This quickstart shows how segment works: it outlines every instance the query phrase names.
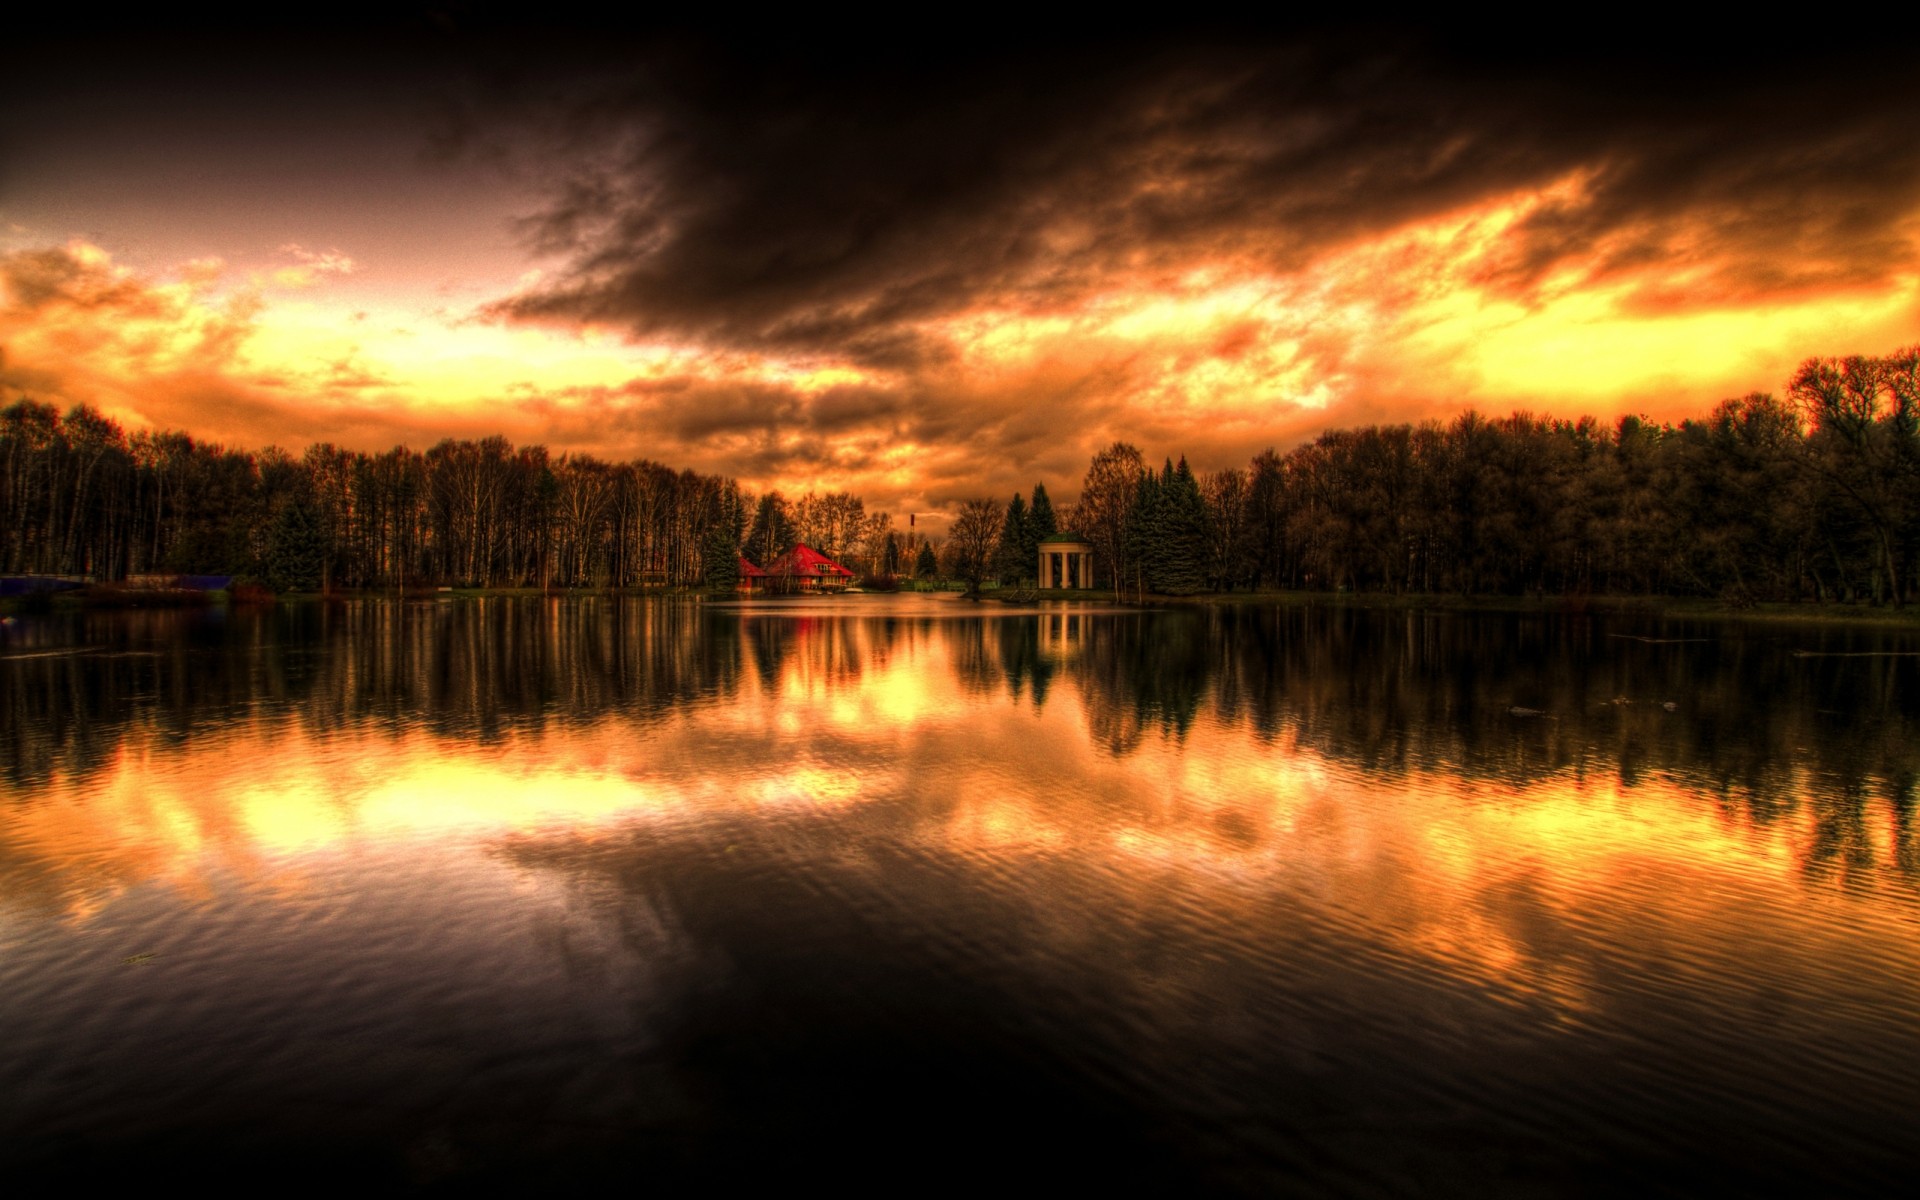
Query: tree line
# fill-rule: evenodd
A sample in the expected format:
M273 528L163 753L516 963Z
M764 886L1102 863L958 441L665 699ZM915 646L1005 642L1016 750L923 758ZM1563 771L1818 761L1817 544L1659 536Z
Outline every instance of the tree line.
M1246 588L1465 594L1653 594L1714 596L1735 604L1770 601L1906 603L1920 581L1920 345L1888 355L1809 359L1789 379L1783 398L1762 392L1724 401L1704 417L1668 424L1629 415L1612 424L1518 413L1496 419L1469 412L1447 423L1380 425L1330 431L1282 456L1269 448L1244 467L1195 474L1183 459L1154 468L1129 444L1117 442L1093 457L1069 524L1093 544L1100 584L1169 595Z
M67 411L24 398L0 410L0 574L70 575L110 581L151 574L239 575L281 590L332 588L394 589L420 585L610 587L727 585L737 576L739 554L750 547L766 560L802 540L860 570L897 569L897 560L919 548L918 539L893 536L887 513L867 513L862 500L847 493L749 496L736 481L647 461L607 462L588 455L551 455L543 445L515 446L503 437L443 441L422 453L401 446L377 455L318 443L296 458L276 448L249 454L176 432L127 432L86 405Z
M65 412L26 398L0 410L0 574L65 574L108 580L158 572L249 575L281 591L325 587L394 589L426 583L483 586L730 586L742 555L762 566L801 541L868 577L943 575L969 584L1032 582L1040 539L1066 528L1092 542L1099 586L1171 595L1253 588L1466 594L1693 594L1729 600L1909 601L1920 584L1920 345L1887 355L1808 359L1779 396L1755 392L1678 423L1467 413L1451 421L1331 430L1283 455L1270 448L1242 468L1194 472L1183 458L1152 466L1137 448L1119 441L1093 456L1077 501L1060 522L1043 483L1005 505L979 498L961 506L941 547L847 493L753 496L732 479L640 460L611 462L488 438L370 454L318 443L297 458L278 449L238 452L173 431L131 434L86 405Z

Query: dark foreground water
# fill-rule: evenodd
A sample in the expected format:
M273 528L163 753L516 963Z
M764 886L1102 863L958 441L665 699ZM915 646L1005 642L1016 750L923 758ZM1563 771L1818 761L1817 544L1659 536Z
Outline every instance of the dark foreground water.
M1903 1190L1920 1155L1920 658L1912 636L1844 630L1313 611L1024 611L921 596L742 607L632 601L477 601L24 619L0 629L0 1174L42 1184L96 1177L384 1190L559 1182L673 1194L753 1183L901 1194L1038 1188L1318 1194L1884 1193Z

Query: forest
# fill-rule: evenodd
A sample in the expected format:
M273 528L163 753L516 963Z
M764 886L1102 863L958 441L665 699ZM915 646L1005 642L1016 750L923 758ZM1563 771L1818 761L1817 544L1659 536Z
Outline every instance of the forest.
M1094 544L1099 579L1119 581L1121 590L1172 595L1245 588L1469 595L1657 595L1713 597L1737 607L1763 601L1906 603L1920 578L1920 345L1888 355L1809 359L1790 377L1783 398L1762 392L1724 401L1705 416L1669 425L1629 415L1612 424L1518 413L1494 419L1470 411L1451 421L1332 430L1284 455L1266 450L1244 468L1194 473L1183 460L1153 468L1133 446L1118 442L1094 457L1069 523Z
M1477 595L1691 595L1742 605L1764 601L1907 603L1920 578L1920 345L1887 355L1807 359L1778 396L1755 392L1673 425L1630 415L1612 423L1526 414L1332 430L1283 454L1269 448L1244 467L1196 472L1169 457L1156 467L1135 447L1118 441L1092 457L1076 503L1058 518L1043 484L1008 504L982 498L959 504L940 548L849 494L752 495L736 481L642 460L614 463L492 437L370 454L318 443L301 454L228 449L179 432L127 432L97 411L20 399L0 411L0 574L63 574L107 581L162 572L243 575L281 591L425 586L727 587L743 555L760 564L801 540L868 577L939 574L975 587L1031 581L1039 538L1069 528L1094 543L1097 581L1122 591L1169 595L1253 589Z
M0 572L83 576L104 581L161 573L230 574L261 581L275 590L392 589L438 584L490 587L693 587L731 580L748 526L749 499L735 481L641 460L613 464L584 455L551 456L543 446L514 446L503 437L443 441L423 453L400 447L375 455L317 443L297 458L275 448L252 454L204 442L180 432L132 434L86 406L60 414L54 407L23 398L0 412ZM786 501L766 496L785 522L774 536L802 539L856 562L891 521L843 492Z

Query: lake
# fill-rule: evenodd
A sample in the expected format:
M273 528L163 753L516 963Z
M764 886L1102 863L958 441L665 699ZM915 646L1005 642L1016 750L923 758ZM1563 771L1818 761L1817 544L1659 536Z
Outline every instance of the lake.
M513 1182L688 1190L805 1181L847 1192L1059 1187L1228 1194L1885 1193L1903 1188L1920 1147L1920 636L1868 628L1291 608L1131 609L973 605L952 596L846 596L784 602L505 598L20 617L0 630L0 1170L40 1183L104 1176L434 1192Z

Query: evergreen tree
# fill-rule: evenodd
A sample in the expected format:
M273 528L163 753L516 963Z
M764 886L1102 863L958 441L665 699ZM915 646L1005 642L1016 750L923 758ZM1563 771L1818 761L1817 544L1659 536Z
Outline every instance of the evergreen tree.
M916 560L914 573L917 578L930 579L937 575L938 569L935 553L931 542L922 542Z
M320 519L309 498L298 494L281 511L269 535L266 557L266 572L269 586L276 592L311 591L319 587L326 563L327 545Z
M1029 522L1026 504L1022 496L1016 493L1009 504L1002 523L1000 537L993 554L992 572L1003 584L1032 576L1035 572L1037 560L1037 548L1031 553L1027 551Z
M732 591L737 584L740 573L739 561L742 537L746 524L744 499L737 486L729 483L720 495L720 511L702 541L702 581L708 589Z
M1162 540L1161 534L1163 501L1165 488L1163 478L1149 469L1141 472L1135 484L1133 499L1126 516L1124 530L1124 557L1130 569L1116 583L1116 590L1143 588L1158 591ZM1172 465L1169 461L1165 474L1170 477Z
M723 522L709 530L703 548L703 583L706 588L716 591L733 591L740 579L739 548L727 523Z
M1028 570L1037 570L1039 544L1047 537L1060 532L1050 499L1043 484L1035 483L1026 518L1025 538L1022 550Z
M1207 517L1206 503L1197 481L1183 455L1177 467L1163 476L1159 518L1157 571L1150 581L1153 590L1170 595L1185 595L1201 591L1206 587Z
M897 533L890 530L887 534L884 544L883 557L883 574L890 576L898 575L900 571L900 546Z
M1139 482L1127 527L1127 554L1135 565L1135 577L1122 581L1123 586L1143 586L1148 591L1170 595L1188 595L1205 589L1206 507L1197 482L1183 456L1177 468L1169 459L1160 473L1144 472Z

